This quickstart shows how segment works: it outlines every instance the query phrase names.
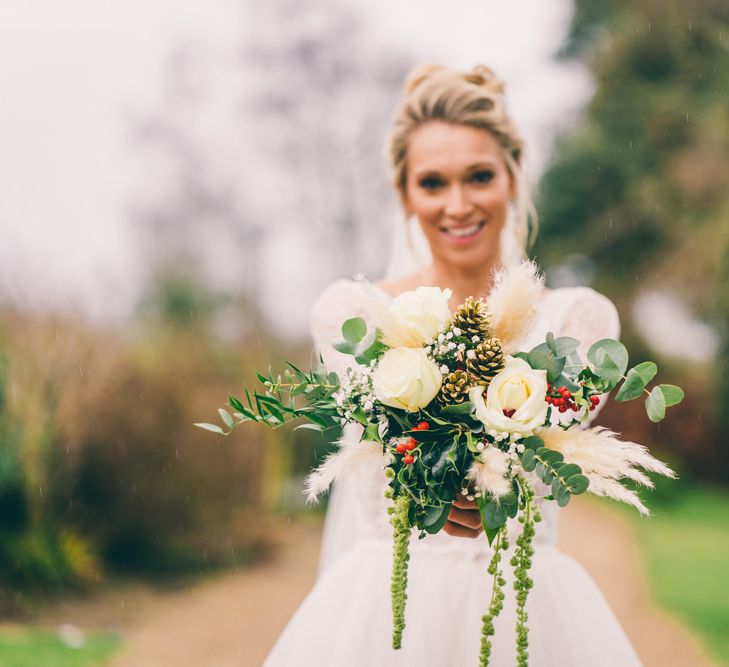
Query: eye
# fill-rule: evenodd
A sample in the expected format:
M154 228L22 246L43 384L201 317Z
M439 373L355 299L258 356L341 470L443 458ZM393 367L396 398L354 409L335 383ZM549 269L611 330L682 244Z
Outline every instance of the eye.
M493 179L494 175L492 171L488 170L480 170L473 173L471 177L472 181L479 184L484 184L489 182Z
M423 189L427 190L432 191L437 189L443 185L443 181L439 178L434 176L427 176L420 180L419 184Z

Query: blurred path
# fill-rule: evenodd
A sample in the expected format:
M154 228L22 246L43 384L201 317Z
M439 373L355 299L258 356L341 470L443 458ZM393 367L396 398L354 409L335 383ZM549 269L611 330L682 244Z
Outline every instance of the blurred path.
M581 563L597 583L633 644L645 667L709 667L718 664L711 661L696 639L675 619L652 604L649 600L647 586L631 524L616 512L609 509L606 505L588 497L580 497L572 500L560 515L559 540L560 549Z
M317 563L320 526L313 521L291 525L290 539L273 561L240 572L224 575L176 592L150 594L143 591L125 591L123 631L126 649L111 667L258 667L286 623L313 583ZM572 501L561 517L560 547L582 563L601 588L647 667L710 667L713 663L709 662L692 636L674 619L653 607L648 598L630 523L594 500L580 498ZM90 619L88 610L77 619L66 609L64 615L65 620L83 625Z

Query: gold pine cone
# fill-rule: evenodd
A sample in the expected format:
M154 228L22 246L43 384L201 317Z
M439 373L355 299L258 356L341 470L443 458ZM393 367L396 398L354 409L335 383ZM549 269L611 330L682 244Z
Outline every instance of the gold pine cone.
M467 370L479 383L488 384L494 376L504 368L505 364L505 359L499 338L489 338L478 345L474 350L475 354L474 358L467 360Z
M460 329L463 336L466 336L470 341L475 334L480 339L486 339L490 337L491 314L487 310L484 301L481 299L476 300L472 297L468 297L465 302L458 307L452 319L451 327L456 327Z
M475 384L473 379L466 371L460 370L455 370L445 377L440 391L438 397L442 405L453 405L462 403L467 399L470 388Z

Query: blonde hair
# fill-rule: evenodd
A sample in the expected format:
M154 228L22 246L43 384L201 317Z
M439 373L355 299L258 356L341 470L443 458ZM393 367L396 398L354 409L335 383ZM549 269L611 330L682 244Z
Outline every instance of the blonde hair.
M533 245L538 225L538 219L523 172L524 142L505 108L503 83L490 68L480 64L470 71L452 70L440 65L428 64L418 66L412 70L405 83L404 98L396 113L388 144L388 152L393 174L393 185L404 198L407 176L408 140L415 128L428 121L441 121L479 128L490 132L500 144L509 174L514 180L516 191L516 216L514 233L522 255Z

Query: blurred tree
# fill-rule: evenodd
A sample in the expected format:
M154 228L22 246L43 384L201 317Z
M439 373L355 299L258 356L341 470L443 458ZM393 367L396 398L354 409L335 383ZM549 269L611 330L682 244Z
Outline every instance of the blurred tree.
M271 276L296 272L297 303L308 303L324 282L359 270L378 273L384 269L383 240L391 234L394 199L390 193L381 146L409 59L391 49L365 47L363 20L351 5L322 0L302 4L289 0L276 0L263 4L250 2L242 4L241 33L234 45L182 43L169 62L157 110L136 122L133 138L145 158L143 177L130 213L138 220L143 257L150 268L175 262L197 269L199 279L223 293L248 295L250 301L271 300ZM250 329L259 323L247 319Z
M693 405L700 413L684 414L683 419L704 420L698 441L670 443L685 455L689 467L705 476L726 479L729 468L729 310L729 189L729 116L727 110L729 83L729 4L715 0L698 0L690 4L674 0L634 0L627 2L577 0L570 36L558 58L582 60L591 70L596 86L594 97L577 124L557 141L554 160L541 181L538 202L542 225L536 251L545 265L555 267L571 255L573 265L586 256L597 286L614 298L625 315L640 290L651 288L671 291L692 307L694 315L712 324L725 341L718 366L704 365L688 370L673 359L675 381L703 387ZM624 335L640 356L647 353L626 318ZM660 436L672 438L666 429Z

